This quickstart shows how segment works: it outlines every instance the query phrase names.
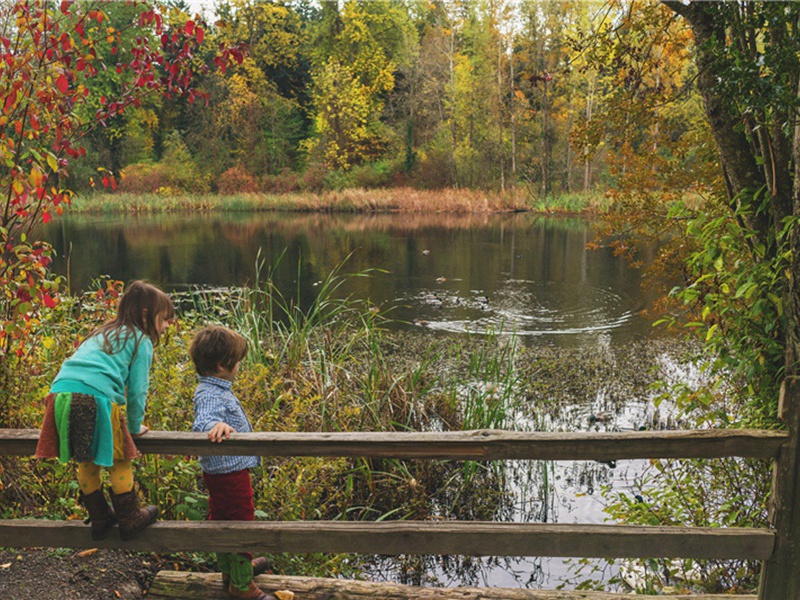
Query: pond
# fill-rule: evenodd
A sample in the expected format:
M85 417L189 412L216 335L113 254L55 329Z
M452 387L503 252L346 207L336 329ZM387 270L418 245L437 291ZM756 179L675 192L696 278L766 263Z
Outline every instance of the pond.
M628 347L657 340L649 319L641 313L647 302L640 287L640 275L609 249L590 250L585 246L592 238L592 223L576 218L545 218L524 213L496 215L406 214L347 215L317 214L214 214L203 215L107 216L69 216L48 227L45 236L58 251L53 269L66 277L72 290L85 289L101 273L126 281L141 277L172 291L203 287L226 287L253 283L271 267L273 280L285 296L297 296L307 304L328 274L344 262L343 272L373 271L369 277L347 278L345 292L388 310L396 328L433 335L482 334L501 331L516 333L525 345L617 354L623 362ZM597 523L605 521L599 487L606 484L625 491L643 467L642 461L629 461L615 465L565 462L508 465L516 496L509 518L521 521ZM552 588L571 583L567 560L559 558L408 558L404 561L377 561L373 575L406 582ZM633 429L654 417L647 399L633 398L611 423L595 425L605 429ZM588 429L586 417L603 400L597 395L576 403L572 422L549 423L557 429Z
M638 274L608 249L588 250L586 245L592 238L590 225L585 220L545 218L523 213L499 215L385 214L372 215L280 214L238 215L67 217L47 229L45 236L58 252L53 269L67 277L71 290L85 289L99 273L125 280L142 277L173 291L193 286L227 287L254 282L259 261L273 266L273 278L285 296L300 295L305 302L315 294L315 288L338 265L346 260L345 273L376 269L368 278L349 278L346 292L388 308L400 327L417 327L450 332L513 331L533 343L582 345L604 340L616 343L652 335L650 322L638 314L644 305Z

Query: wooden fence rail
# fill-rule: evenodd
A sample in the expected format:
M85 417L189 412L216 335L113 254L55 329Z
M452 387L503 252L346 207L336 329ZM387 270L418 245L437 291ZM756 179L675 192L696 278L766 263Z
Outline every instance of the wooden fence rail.
M85 525L79 521L56 521L33 519L0 519L0 547L33 547L118 548L159 553L180 551L235 552L245 548L256 553L306 553L310 552L397 555L538 556L623 558L642 557L766 560L771 557L775 535L770 530L751 528L707 528L573 524L510 523L463 521L399 521L377 522L313 521L282 522L158 521L132 541L121 541L115 532L103 541L92 540Z
M551 460L613 460L651 458L706 458L739 457L775 459L787 438L786 432L770 430L711 430L552 433L546 432L515 432L495 430L476 430L452 432L383 432L261 433L233 434L229 440L219 444L212 444L203 433L151 431L136 440L137 447L144 453L158 454L295 456L392 458L403 459L495 460L526 459ZM39 434L37 429L0 429L0 455L30 456L34 453Z
M115 528L105 541L92 541L87 527L78 522L29 519L0 519L0 547L107 547L156 552L185 551L237 551L244 547L253 552L274 553L328 552L332 553L465 555L482 556L541 556L631 558L688 558L772 560L777 537L771 529L624 526L620 525L511 523L440 521L410 522L342 522L338 521L286 522L199 522L159 521L132 541L120 541ZM785 450L788 434L770 430L719 430L555 433L479 430L462 432L268 433L234 434L222 444L212 444L203 433L151 431L136 441L142 453L201 455L233 455L347 457L460 460L612 460L658 458L707 458L744 457L777 460ZM0 429L0 456L28 456L33 455L40 430Z

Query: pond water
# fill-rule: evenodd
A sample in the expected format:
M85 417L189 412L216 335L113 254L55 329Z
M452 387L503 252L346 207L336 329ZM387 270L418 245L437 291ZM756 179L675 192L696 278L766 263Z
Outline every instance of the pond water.
M644 305L638 274L608 249L586 250L586 244L592 237L590 224L580 219L545 218L523 213L500 215L420 215L392 214L368 215L279 214L238 215L67 217L47 229L45 236L58 252L53 269L67 277L72 290L84 289L101 273L120 279L145 278L172 291L194 286L233 286L255 281L259 259L274 267L273 278L284 295L308 301L327 274L347 259L345 273L376 269L368 278L350 278L345 291L383 307L393 307L391 316L405 326L452 332L513 331L533 343L578 345L605 340L615 343L652 334L649 321L638 314Z
M173 291L199 286L226 287L254 282L260 260L273 267L273 280L286 297L299 295L307 303L327 275L345 260L344 273L375 269L369 277L348 278L346 292L390 310L396 327L430 333L515 331L526 344L556 347L624 350L630 344L656 338L649 320L640 313L647 302L640 288L640 275L608 249L586 250L586 243L592 239L592 225L585 220L544 218L528 214L484 215L346 215L265 213L241 215L69 216L48 227L44 235L56 248L55 271L67 277L71 290L86 289L97 275L107 274L116 279L144 278ZM550 522L603 523L601 485L629 489L631 478L643 469L641 461L628 461L615 467L598 463L515 464L507 467L518 497L511 519ZM414 582L434 581L440 584L554 588L572 581L565 558L466 558L428 557L415 563L379 562L373 575ZM650 417L647 402L634 402L603 428L633 428ZM596 397L578 411L583 429L587 429L585 417Z

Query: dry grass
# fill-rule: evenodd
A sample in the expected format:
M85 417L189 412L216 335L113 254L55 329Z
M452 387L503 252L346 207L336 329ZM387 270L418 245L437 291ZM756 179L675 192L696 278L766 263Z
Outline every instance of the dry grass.
M464 189L420 190L409 188L394 188L373 190L353 189L320 193L301 192L276 195L255 193L245 194L217 195L207 194L199 195L129 194L93 194L76 198L73 203L73 211L90 213L113 212L139 213L144 212L226 210L230 211L367 212L408 212L489 213L532 210L529 199L520 194L502 193Z

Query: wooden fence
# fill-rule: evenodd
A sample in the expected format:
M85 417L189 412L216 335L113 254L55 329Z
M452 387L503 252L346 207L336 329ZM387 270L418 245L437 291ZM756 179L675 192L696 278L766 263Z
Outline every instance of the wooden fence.
M27 519L0 520L0 547L110 547L144 551L235 551L245 547L257 553L318 552L381 554L451 554L481 556L538 556L643 558L647 557L772 560L776 543L776 532L771 529L724 527L697 528L607 525L437 521L351 522L336 521L290 522L205 522L159 521L134 540L122 542L115 534L103 541L93 541L83 523ZM778 460L789 440L787 432L758 430L709 430L595 433L532 433L481 430L461 432L335 433L262 433L234 434L222 444L212 444L203 433L150 432L136 441L142 453L200 455L224 454L231 455L345 457L463 460L614 460L660 458L702 458L745 457ZM31 456L34 452L39 431L0 429L0 455Z

